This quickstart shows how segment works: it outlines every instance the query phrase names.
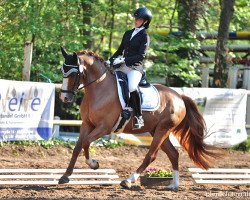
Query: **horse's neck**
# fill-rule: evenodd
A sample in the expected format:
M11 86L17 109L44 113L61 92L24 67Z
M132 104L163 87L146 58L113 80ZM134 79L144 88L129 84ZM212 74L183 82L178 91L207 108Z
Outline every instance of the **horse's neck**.
M96 60L93 56L85 55L87 54L83 54L79 56L83 64L85 64L85 72L84 72L82 81L83 85L87 85L87 87L85 87L85 94L90 95L92 99L93 98L102 98L102 95L99 94L101 94L106 95L109 90L110 92L108 93L115 92L113 91L116 87L116 80L114 75L108 70L106 70L106 68L103 62L97 59Z
M96 66L98 67L91 67L91 68L90 72L89 70L87 75L88 77L88 81L91 81L96 80L95 82L87 87L86 88L86 92L90 94L90 93L95 95L92 96L98 96L98 98L101 98L107 94L109 90L114 91L114 90L116 87L116 79L114 75L108 70L104 67ZM104 95L99 95L102 93Z

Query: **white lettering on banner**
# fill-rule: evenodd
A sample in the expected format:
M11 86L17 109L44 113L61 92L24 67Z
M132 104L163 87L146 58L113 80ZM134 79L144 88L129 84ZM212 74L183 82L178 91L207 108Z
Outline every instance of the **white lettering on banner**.
M23 91L20 98L17 98L16 96L16 92L14 93L9 91L9 87L6 94L6 98L2 98L1 92L0 95L0 111L6 112L7 111L13 112L14 111L20 111L22 108L25 112L29 109L33 110L34 111L38 111L39 107L41 104L41 99L37 97L33 98L31 98L32 93L29 93L28 98L24 98L25 94ZM33 88L33 86L31 86L30 91L31 92ZM36 91L37 89L38 88L33 89ZM15 87L13 90L15 91Z
M0 140L27 140L48 139L51 135L53 125L52 121L54 116L54 98L55 88L54 84L44 83L30 82L26 82L3 80L0 79L0 86L1 84L0 93Z
M172 88L179 93L186 95L190 97L196 102L199 109L203 115L206 123L208 132L205 141L206 143L218 146L225 147L231 147L244 141L247 139L247 134L245 126L247 94L247 90L237 89L230 89L208 88Z

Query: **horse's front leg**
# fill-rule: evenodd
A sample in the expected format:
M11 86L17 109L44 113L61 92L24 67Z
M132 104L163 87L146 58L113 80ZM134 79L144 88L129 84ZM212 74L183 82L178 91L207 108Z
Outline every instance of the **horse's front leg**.
M84 153L86 160L86 164L92 169L98 169L99 167L99 163L95 160L92 159L89 153L89 148L91 143L101 137L110 133L111 129L108 128L104 126L100 125L101 126L98 126L85 138L84 139L83 145Z
M72 156L69 164L66 171L62 177L60 178L58 183L61 184L67 183L69 182L69 178L68 178L73 172L74 167L80 152L81 152L83 145L83 139L91 132L93 128L84 124L82 124L80 130L80 135L78 140L74 148Z

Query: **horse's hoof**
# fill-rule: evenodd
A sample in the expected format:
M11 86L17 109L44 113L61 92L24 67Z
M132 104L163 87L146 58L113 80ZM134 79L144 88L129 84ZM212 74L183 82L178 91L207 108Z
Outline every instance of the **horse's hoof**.
M168 190L177 191L178 191L178 187L179 189L178 185L176 185L172 183L173 184L168 185L166 189Z
M67 176L63 176L59 179L58 184L64 184L69 183L69 178Z
M92 167L90 168L94 169L94 170L99 168L99 162L97 161L95 161L95 165Z
M132 186L132 184L126 180L123 180L120 184L120 186L126 189L130 189Z

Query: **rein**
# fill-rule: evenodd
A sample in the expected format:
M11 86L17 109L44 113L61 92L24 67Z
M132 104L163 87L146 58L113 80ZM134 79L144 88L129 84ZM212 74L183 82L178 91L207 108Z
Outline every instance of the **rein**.
M101 82L102 80L102 78L106 73L108 69L109 68L105 67L106 69L105 70L100 77L90 82L85 85L84 85L81 87L77 89L80 90L80 89L88 87L90 85L95 82Z

